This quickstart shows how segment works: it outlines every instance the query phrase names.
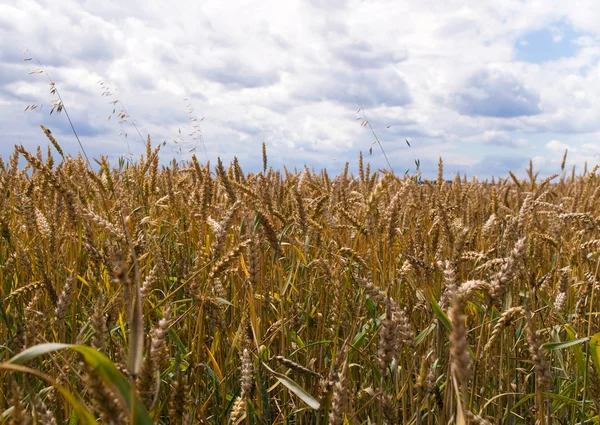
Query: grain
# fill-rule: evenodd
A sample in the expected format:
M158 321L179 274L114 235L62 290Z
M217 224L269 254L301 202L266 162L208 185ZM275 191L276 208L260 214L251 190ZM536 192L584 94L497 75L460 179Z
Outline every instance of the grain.
M10 159L0 160L0 362L41 343L71 343L91 346L112 361L156 424L171 423L406 423L425 424L450 423L457 418L458 402L470 423L526 423L523 419L582 424L598 400L600 376L588 354L590 337L600 330L598 256L600 245L600 180L592 164L589 173L541 177L530 167L524 178L514 172L491 183L460 176L445 181L443 160L439 159L437 180L420 184L419 176L400 176L373 168L359 156L357 179L347 165L338 177L322 172L269 168L264 145L262 170L245 172L236 157L230 165L219 159L214 170L193 155L189 162L160 162L159 149L147 141L142 159L116 165L104 156L93 169L84 159L67 156L52 133L44 132L57 158L51 158L42 147L32 154L19 145ZM78 395L101 424L127 423L131 411L117 389L100 378L96 369L67 351L44 355L26 364ZM69 404L38 378L0 368L0 411L50 424L69 422ZM126 372L130 349L143 356L138 378ZM142 303L135 324L129 319L139 282ZM131 344L131 326L143 334L143 346ZM557 349L555 344L582 338L581 342Z

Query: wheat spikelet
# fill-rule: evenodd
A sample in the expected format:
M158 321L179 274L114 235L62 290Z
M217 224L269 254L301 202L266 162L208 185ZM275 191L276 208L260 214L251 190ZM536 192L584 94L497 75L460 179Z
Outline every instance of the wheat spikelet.
M337 381L333 386L333 392L329 417L329 423L333 425L340 425L344 422L344 418L346 409L346 405L348 401L348 386L347 388L348 380L348 362L345 361L340 372L339 372Z
M530 313L526 315L527 335L527 341L532 362L533 362L537 379L536 383L539 389L546 390L551 385L552 377L549 365L544 352L541 347L540 335L536 329L533 314Z
M392 311L391 300L388 293L386 312L386 317L381 326L379 346L377 353L380 369L382 374L385 374L392 360L395 353L396 339L396 322L392 318Z
M11 394L10 401L12 409L8 423L10 425L16 425L27 424L30 419L25 409L25 406L23 402L23 395L22 391L20 387L15 380L11 380Z
M299 373L320 377L320 375L312 370L297 363L282 356L274 356L275 360L281 364Z
M521 315L524 311L522 307L513 307L505 311L504 311L496 323L484 348L484 351L488 351L492 347L494 343L498 338L503 329L509 326L510 323L517 317Z
M169 402L169 418L171 422L178 425L182 425L185 423L187 406L189 406L188 393L189 388L188 385L188 378L180 372L173 381L172 385L171 396Z
M526 239L524 238L518 240L506 261L502 266L501 269L490 283L490 292L493 302L498 303L500 302L506 288L506 286L514 277L519 267L518 262L522 259L525 254L526 244Z
M467 332L465 324L466 317L462 311L464 307L463 303L463 299L460 295L456 294L453 298L451 307L448 315L452 323L452 332L450 338L450 359L452 372L464 390L467 386L467 382L471 377L472 371L471 367L472 359L467 349L468 344L467 339Z
M476 414L470 411L465 411L467 420L473 423L480 425L492 425L492 422L491 422Z
M93 211L88 210L84 211L84 215L93 223L107 231L111 236L115 237L118 241L122 243L126 243L126 238L125 234L114 225L101 217Z
M567 150L566 148L561 162L561 171L564 171L566 163L567 156L568 152L568 148Z

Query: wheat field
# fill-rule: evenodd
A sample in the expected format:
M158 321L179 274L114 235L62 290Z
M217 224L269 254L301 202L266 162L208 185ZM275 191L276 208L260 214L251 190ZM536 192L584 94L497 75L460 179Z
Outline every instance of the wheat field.
M51 145L32 153L17 145L13 156L0 161L0 424L423 424L548 424L597 423L600 400L599 310L600 184L597 169L567 172L564 159L559 173L541 180L531 166L524 180L509 172L504 180L479 182L458 176L447 182L440 159L437 182L370 168L360 155L356 177L346 169L336 177L324 171L270 169L264 144L262 172L245 173L236 159L231 164L188 162L159 165L160 147L148 142L145 155L135 161L112 164L103 156L94 161L66 156L51 133L44 129Z

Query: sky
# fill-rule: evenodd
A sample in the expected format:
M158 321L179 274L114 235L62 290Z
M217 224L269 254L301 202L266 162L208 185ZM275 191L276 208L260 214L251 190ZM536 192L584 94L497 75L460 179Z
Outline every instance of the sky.
M388 166L370 128L360 124L368 119L396 174L415 171L415 159L426 178L436 174L438 158L443 158L446 177L459 173L477 177L506 176L509 170L523 176L530 160L542 176L559 172L563 154L568 149L568 166L591 167L600 160L600 13L595 1L515 0L473 1L462 0L384 1L325 0L283 1L137 1L1 1L0 10L0 156L7 158L18 143L31 150L49 145L39 126L47 126L65 150L75 157L80 149L64 112L49 114L56 95L49 92L53 81L89 158L107 155L114 164L120 156L136 159L144 152L147 134L154 144L164 143L162 161L189 159L193 151L201 162L238 158L244 171L257 171L262 168L261 144L265 142L272 167L327 169L330 174L340 172L348 160L354 170L361 150L374 169ZM128 113L124 121L117 116L123 108Z

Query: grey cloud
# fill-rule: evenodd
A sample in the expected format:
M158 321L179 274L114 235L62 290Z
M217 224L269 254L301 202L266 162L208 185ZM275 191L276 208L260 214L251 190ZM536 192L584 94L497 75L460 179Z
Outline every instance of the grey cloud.
M340 45L336 50L336 56L349 66L355 69L371 69L380 68L390 64L402 62L408 59L408 53L406 49L400 48L396 50L392 50L373 46L365 42L355 42L353 43Z
M432 131L426 128L415 120L403 119L391 119L393 120L384 121L378 120L374 121L370 120L373 124L378 134L382 133L382 137L393 140L405 146L405 139L423 141L431 141L443 139L445 137L445 133Z
M494 139L484 140L483 143L487 145L488 145L504 147L508 147L515 148L521 146L519 143L509 138L492 138Z
M141 71L132 76L128 79L127 88L132 91L138 90L147 91L151 91L155 89L157 85L156 78L148 71L143 71L139 70Z
M119 57L120 44L109 40L101 34L93 34L81 39L79 44L74 45L70 50L61 50L60 52L62 56L83 61L87 63L102 62L111 60Z
M4 87L8 84L22 79L27 74L26 70L23 66L11 63L2 63L0 57L0 87Z
M302 99L316 101L329 100L355 105L357 96L365 108L384 105L389 107L398 106L404 106L412 102L408 87L403 77L390 68L378 70L364 70L360 72L339 71L330 76L319 76L315 80L301 87L295 95Z
M280 76L277 70L257 70L243 63L238 59L232 58L220 66L207 69L204 73L205 77L211 80L222 84L230 88L252 88L268 86L275 84L280 80Z
M345 89L342 87L342 93L345 98L352 98L357 95L364 106L374 106L378 105L395 106L405 106L411 102L411 98L408 87L403 77L391 69L372 71L364 71L354 78L350 78L349 84Z
M11 63L11 64L24 62L23 61L25 57L19 50L14 43L8 43L4 44L0 44L0 60L5 63ZM2 31L0 31L0 37L4 40L11 39Z
M599 123L600 113L597 109L585 109L582 108L574 110L568 111L565 115L546 120L541 120L531 124L527 131L543 133L549 132L563 134L576 134L596 132L600 130L600 121Z
M490 70L481 70L470 77L463 88L454 94L451 102L457 111L464 115L506 118L535 115L543 112L539 106L540 100L539 94L526 88L518 79L508 73Z
M10 89L3 83L0 87L0 99L10 101L10 103L23 108L24 109L29 104L40 104L41 107L40 97L32 94L26 93L25 94L17 93L14 90Z
M484 157L477 163L469 167L459 167L464 171L472 175L485 176L507 176L509 171L511 171L519 175L528 165L530 158L522 156L493 156L489 155Z
M54 133L65 135L73 135L72 130L67 118L64 114L64 112L60 115L49 115L45 107L39 112L35 112L25 115L25 119L33 128L41 124L48 128ZM81 113L71 112L71 117L75 130L80 137L93 137L110 134L111 129L106 122L103 122L96 117L92 117L86 112Z
M447 37L455 37L464 36L470 34L475 34L479 33L479 29L480 23L472 19L455 19L443 25L437 32L440 36Z
M484 144L493 146L508 147L514 148L517 147L521 147L527 144L527 141L523 139L515 139L515 138L503 133L499 133L495 134L492 131L492 134L484 134L479 140L483 142Z
M227 121L223 123L229 128L235 131L251 136L257 136L265 131L263 126L254 123L250 121Z
M2 31L8 34L13 33L18 31L17 27L16 27L15 23L10 21L5 17L0 16L0 31Z
M3 46L0 46L0 58L4 63L23 64L24 58L32 58L33 60L25 62L24 69L28 72L39 67L37 60L39 60L46 69L51 70L52 68L65 67L82 63L102 73L103 69L100 64L109 62L121 56L121 47L119 43L106 37L101 31L94 31L90 34L84 33L79 37L73 37L72 34L57 35L49 28L41 27L34 38L27 40L22 40L4 31L0 31L0 36L3 40ZM27 49L27 53L23 53L22 49Z

